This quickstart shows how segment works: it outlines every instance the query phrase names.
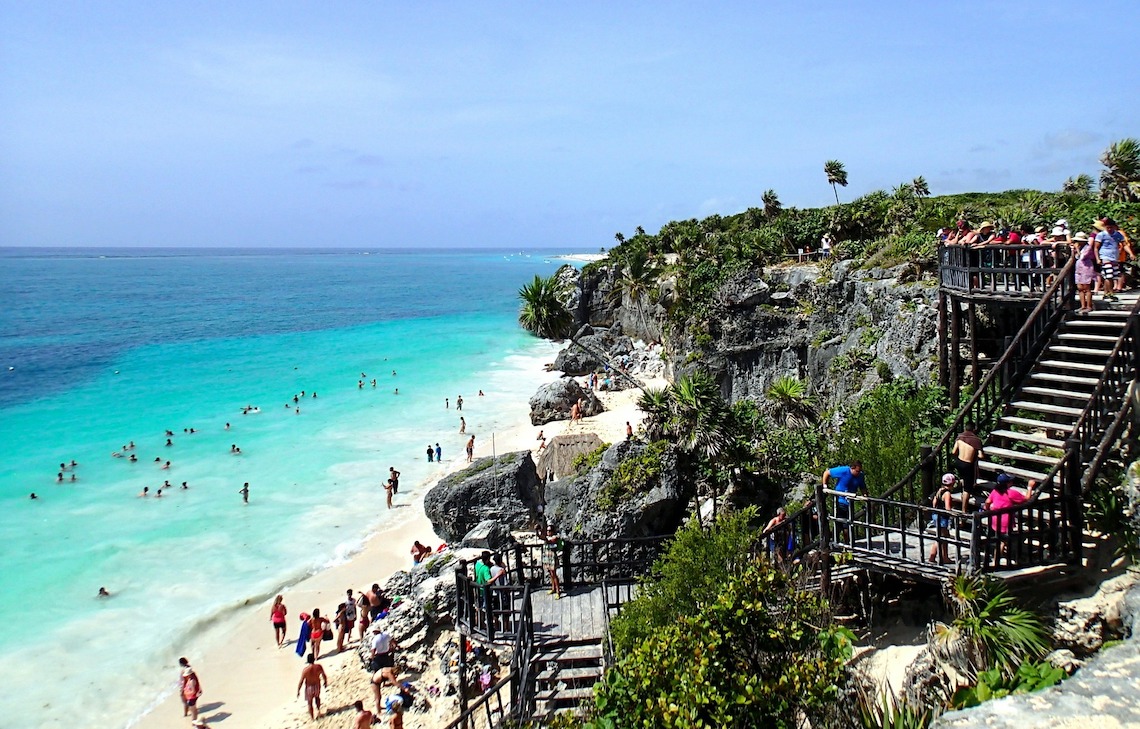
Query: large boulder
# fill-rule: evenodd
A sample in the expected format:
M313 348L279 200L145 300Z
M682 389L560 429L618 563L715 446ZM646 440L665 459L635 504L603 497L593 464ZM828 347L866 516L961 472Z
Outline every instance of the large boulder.
M588 473L547 483L544 492L546 517L562 533L580 540L652 536L674 532L684 517L691 494L677 474L675 453L668 449L662 457L661 476L640 492L623 496L610 505L604 495L614 471L623 460L645 455L648 446L638 441L622 441L606 450L599 465ZM605 509L599 505L599 500L609 506Z
M480 458L467 468L442 479L425 496L424 509L436 532L449 542L458 542L482 521L489 520L496 521L513 530L526 529L533 525L539 500L537 471L529 451L520 451L501 455L497 458Z
M552 421L569 419L572 406L580 400L584 403L582 416L586 417L595 415L604 411L603 405L593 392L582 388L574 379L563 378L541 386L529 402L531 410L530 418L533 425L541 425Z
M594 328L587 325L580 330L576 336L577 343L572 343L559 352L554 364L554 368L572 376L581 376L603 369L607 363L603 358L616 361L623 356L631 354L634 349L633 340L623 334L620 326L605 328Z
M465 534L459 546L466 548L476 548L500 551L511 545L515 541L506 526L500 522L488 519L481 522Z

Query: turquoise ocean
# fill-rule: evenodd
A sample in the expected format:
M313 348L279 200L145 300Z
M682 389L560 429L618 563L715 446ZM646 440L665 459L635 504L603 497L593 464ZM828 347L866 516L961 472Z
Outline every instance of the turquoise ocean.
M446 463L463 453L454 399L462 395L468 432L484 436L519 422L555 348L523 333L517 325L517 289L537 274L548 275L563 263L553 253L476 250L280 250L0 249L0 622L12 632L0 651L0 725L36 727L128 726L167 684L172 657L185 653L203 627L232 619L243 606L349 557L387 518L381 485L390 465L402 471L401 494L413 495L433 483L439 467L426 463L424 448L439 441ZM167 479L173 486L160 498L136 496L147 486L153 494ZM137 462L111 455L133 440ZM57 483L60 462L79 463ZM250 483L250 504L244 504L237 490ZM94 597L101 585L113 593L109 600Z

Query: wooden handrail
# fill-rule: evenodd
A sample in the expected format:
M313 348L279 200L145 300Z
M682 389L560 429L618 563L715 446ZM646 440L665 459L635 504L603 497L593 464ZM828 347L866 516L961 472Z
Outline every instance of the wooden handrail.
M1048 311L1050 319L1059 319L1058 312L1062 312L1072 303L1065 296L1055 310L1051 311L1053 300L1063 288L1072 288L1066 285L1072 281L1075 269L1075 257L1070 256L1051 284L1047 288L1021 327L1011 341L1010 345L981 380L971 398L962 406L950 427L946 430L928 458L920 460L902 479L879 497L890 498L912 485L919 472L933 460L934 464L940 465L938 459L945 455L956 436L968 419L979 420L972 412L988 395L996 379L1001 392L987 410L999 413L1004 405L1006 390L1012 390L1012 383L1002 381L1009 375L1015 359L1022 350L1026 355L1045 343L1040 341L1026 343L1039 321L1043 319ZM1047 340L1058 322L1050 321L1048 327L1037 334L1036 340ZM910 493L909 500L914 501L914 494ZM980 427L985 423L977 423Z

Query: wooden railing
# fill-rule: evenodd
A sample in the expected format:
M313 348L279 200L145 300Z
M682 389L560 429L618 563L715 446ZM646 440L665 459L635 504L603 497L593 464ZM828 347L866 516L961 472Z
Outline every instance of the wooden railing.
M1069 246L1064 244L1054 245L987 245L974 248L969 246L940 244L938 254L941 287L966 294L995 295L1018 297L1038 296L1072 257Z
M665 548L672 537L668 535L639 538L620 538L588 541L564 540L555 558L560 584L564 589L579 585L599 585L604 580L611 582L633 581L647 572L653 562ZM496 554L503 559L507 573L514 583L536 586L550 586L550 578L543 562L543 556L549 548L546 544L515 545Z
M518 633L524 610L523 602L528 599L530 586L526 584L486 585L478 584L469 572L465 561L461 560L456 570L456 623L461 632L487 642L505 644L513 642Z
M506 717L512 716L512 687L518 679L516 672L512 672L485 691L474 703L462 710L456 718L446 725L444 729L491 729L500 725ZM460 691L464 690L462 677Z
M933 448L923 452L914 467L898 482L882 494L881 498L900 501L917 502L931 495L934 475L949 470L952 446L957 435L967 423L973 422L981 432L991 430L1002 415L1005 405L1020 386L1068 311L1072 308L1075 291L1075 258L1069 257L1050 283L1018 332L1010 341L1005 351L980 382L971 397L959 410L953 422Z

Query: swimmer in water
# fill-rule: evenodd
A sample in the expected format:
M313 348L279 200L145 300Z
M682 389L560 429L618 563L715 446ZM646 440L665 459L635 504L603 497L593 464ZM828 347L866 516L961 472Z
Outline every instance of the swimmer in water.
M478 396L481 397L485 396L483 391L481 390L478 391Z
M163 460L159 457L156 457L154 460L155 463L161 463L162 461Z
M166 488L167 489L171 488L171 484L170 484L169 480L165 480L162 488Z
M79 465L75 460L71 460L70 465L70 467L74 469L76 467Z
M132 464L133 463L137 462L137 457L133 454L129 455L129 460Z
M57 482L61 484L64 480L64 474L60 471L57 475Z
M37 500L38 498L37 494L35 492L31 492L29 496L30 501L31 500Z
M377 387L377 381L376 379L372 379L371 384L372 387L375 388Z
M77 481L77 476L73 473L70 478L70 481L73 482Z
M182 490L186 490L188 489L188 485L186 481L182 482L181 487Z
M110 597L111 595L106 589L105 587L100 587L97 594L97 597L102 598Z
M312 398L315 399L317 398L317 393L314 391L312 394Z
M397 388L395 388L394 393L396 395L400 394L399 393L399 389Z
M171 465L171 461L166 461L164 465L162 466L162 470L166 470L170 469Z
M249 504L249 483L245 482L242 488L238 493L242 495L244 503Z
M150 495L149 492L149 487L144 487L143 491L138 494L138 497L147 497Z
M159 488L156 493L155 496L156 498L160 498L162 495L162 490L163 489Z
M229 422L228 421L225 425L225 430L229 430L231 426Z
M173 444L172 440L169 438L167 438L165 446L172 446Z

